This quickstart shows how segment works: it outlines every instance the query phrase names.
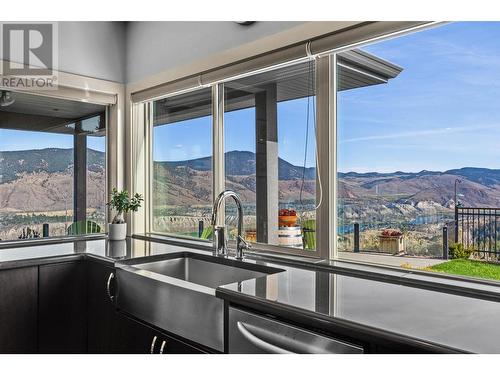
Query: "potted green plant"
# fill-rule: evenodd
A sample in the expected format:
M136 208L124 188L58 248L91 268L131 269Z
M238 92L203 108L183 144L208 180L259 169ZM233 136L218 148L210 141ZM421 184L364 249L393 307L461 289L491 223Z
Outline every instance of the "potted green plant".
M119 191L115 188L113 188L110 202L107 203L116 213L112 221L109 225L108 236L110 240L124 240L126 237L127 229L127 225L125 221L124 214L131 212L137 212L140 207L143 200L142 195L137 193L131 198L127 190L123 190Z

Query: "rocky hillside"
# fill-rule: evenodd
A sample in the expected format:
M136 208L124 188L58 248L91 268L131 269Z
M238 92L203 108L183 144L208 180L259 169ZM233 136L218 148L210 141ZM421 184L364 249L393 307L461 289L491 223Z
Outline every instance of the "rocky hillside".
M18 151L7 151L0 152L0 212L6 213L25 212L47 212L72 210L73 200L73 153L71 149L47 148L49 149ZM88 161L87 194L88 207L100 207L105 199L102 187L105 183L105 154L101 152L89 149L87 155Z
M225 154L225 161L226 175L231 176L243 176L254 175L256 170L255 153L248 151L230 151ZM157 162L154 164L160 168L172 170L183 168L203 172L208 172L212 170L211 157L201 158L183 161L173 161ZM284 160L279 157L278 164L278 172L280 180L290 180L301 179L303 174L306 180L315 178L315 168L305 168L293 165Z
M461 203L466 206L500 207L500 170L480 168L462 168L442 172L425 170L417 173L396 172L392 173L339 173L339 194L347 217L357 217L368 214L383 217L388 215L413 216L418 212L448 210L454 206L454 186L456 178L463 181L458 185ZM71 149L50 149L0 152L0 210L4 212L64 210L72 200L73 155ZM185 206L207 205L211 198L212 171L210 157L174 162L156 162L154 188L156 193L155 205L162 206L173 203ZM227 188L237 190L246 202L255 202L255 154L247 151L232 151L225 155ZM279 175L280 200L292 202L299 199L301 187L303 200L312 200L315 196L315 168L301 168L279 158ZM90 205L104 201L103 195L105 155L101 152L88 150L89 180L88 192ZM302 175L306 179L302 185Z
M71 209L73 189L73 154L71 149L48 148L50 149L0 152L0 212L60 211ZM156 162L154 166L155 174L154 188L157 193L155 203L160 206L174 203L183 206L207 205L211 198L212 173L210 157L174 162ZM255 153L235 151L226 154L227 188L237 190L246 202L255 202ZM304 201L315 197L314 168L300 168L279 158L280 199L291 201L299 199L302 175L305 177L302 196ZM105 153L89 149L87 154L89 171L87 192L89 197L88 205L92 207L104 201L102 186L105 182Z
M459 201L465 206L477 207L481 206L492 207L500 207L500 170L481 168L463 168L443 172L423 171L416 173L408 173L398 172L386 174L372 173L339 173L340 190L340 196L345 199L365 199L390 201L396 203L410 203L414 205L424 201L436 203L444 207L454 207L454 189L457 178L461 181L458 185Z
M6 183L17 179L22 175L42 172L49 173L64 173L73 167L73 149L47 148L46 149L14 151L0 151L0 183ZM95 172L104 172L105 154L88 148L87 155L88 170Z
M461 181L457 186L458 200L463 206L472 207L500 207L500 170L496 170L480 168L462 168L443 172L423 171L416 173L397 172L384 174L374 173L339 173L340 214L344 223L361 222L373 225L384 223L404 222L409 223L431 217L438 221L447 220L452 217L455 203L454 189L457 178Z
M154 167L156 178L154 182L155 200L155 205L160 206L175 203L186 206L207 205L211 200L212 173L211 168L211 157L175 162L155 162ZM226 178L226 188L237 191L244 202L255 202L256 181L255 176L256 171L255 154L247 151L232 151L225 154ZM280 158L278 164L280 200L285 201L294 201L299 199L303 173L305 178L302 195L302 200L312 200L315 196L315 168L306 168L295 166Z

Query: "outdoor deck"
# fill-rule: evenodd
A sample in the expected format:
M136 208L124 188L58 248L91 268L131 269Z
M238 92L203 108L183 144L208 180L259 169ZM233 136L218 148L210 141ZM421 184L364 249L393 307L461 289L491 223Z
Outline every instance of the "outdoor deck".
M370 263L391 266L400 267L404 264L408 264L413 268L422 268L446 262L447 260L431 258L424 258L405 256L401 256L377 253L373 252L339 252L339 259Z

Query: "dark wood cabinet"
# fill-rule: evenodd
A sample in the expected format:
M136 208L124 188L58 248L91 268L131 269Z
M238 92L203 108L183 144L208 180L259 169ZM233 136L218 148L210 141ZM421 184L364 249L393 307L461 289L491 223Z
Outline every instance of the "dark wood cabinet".
M115 269L110 263L88 257L83 259L9 269L0 270L0 353L84 353L119 354L185 354L204 353L213 351L151 326L117 310L107 293L107 281ZM364 347L366 353L423 353L442 352L437 348L415 345L382 337L374 333L372 335L341 327L336 327L329 323L317 319L315 326L317 330L349 342L354 342ZM288 312L281 318L307 329L311 323L310 318ZM280 319L280 311L265 308L260 313L274 315ZM114 283L111 282L111 293L114 294Z
M88 326L87 347L89 353L111 353L115 352L113 346L116 321L116 314L115 307L108 297L106 286L110 274L114 272L113 268L98 261L88 260L86 265L87 271L87 308Z
M12 269L0 271L0 353L36 353L37 349L37 307L38 289L37 285L38 273L38 267L28 267L26 268Z
M113 346L112 353L131 354L149 354L151 351L151 344L154 337L153 330L122 314L116 312L113 334Z
M138 321L133 318L117 312L117 318L115 326L114 341L114 352L126 354L200 354L205 352L193 346L155 329Z
M85 261L70 262L60 263L39 266L39 303L38 326L39 330L38 348L40 353L85 353L87 349L87 324L86 313L87 303Z

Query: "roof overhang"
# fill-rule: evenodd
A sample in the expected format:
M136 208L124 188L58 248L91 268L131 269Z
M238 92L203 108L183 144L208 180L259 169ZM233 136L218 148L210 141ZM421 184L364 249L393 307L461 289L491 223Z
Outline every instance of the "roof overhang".
M277 103L302 98L313 95L315 91L315 68L313 63L307 61L298 64L250 76L225 83L225 111L231 111L253 107L254 103L255 93L265 90L270 85L276 85ZM362 50L357 49L338 53L337 61L339 81L338 80L339 91L348 90L387 83L399 75L403 68ZM155 102L154 121L155 126L167 124L210 115L211 111L211 89L202 89L198 91L167 98Z

